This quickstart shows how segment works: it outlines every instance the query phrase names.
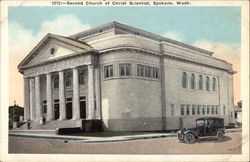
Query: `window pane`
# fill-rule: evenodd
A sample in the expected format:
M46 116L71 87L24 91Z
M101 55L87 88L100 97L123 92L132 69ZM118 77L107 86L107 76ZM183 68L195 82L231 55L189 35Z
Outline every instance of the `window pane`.
M204 126L204 120L197 120L196 123L197 121L197 126Z
M203 78L201 74L199 77L199 90L202 90L203 88Z
M192 115L195 115L195 107L197 106L193 105L192 106Z
M213 78L213 91L215 91L216 87L216 80L217 79Z
M189 105L186 105L186 112L188 116L189 114Z
M109 77L113 77L113 65L110 65L109 68Z
M195 76L196 75L192 74L191 79L191 89L195 89Z
M113 65L107 65L109 66L104 66L104 78L114 77L113 76Z
M200 115L200 109L201 105L197 105L197 114Z
M183 117L184 113L184 105L182 103L181 108L181 114Z
M151 67L147 66L145 66L145 77L151 77Z
M210 112L210 107L211 106L207 105L207 114L211 113Z
M120 64L120 76L124 76L125 74L125 69L124 64Z
M205 113L205 111L206 107L207 106L203 105L203 111L202 109L203 116Z
M182 86L183 88L187 88L187 75L184 71L182 77Z
M131 64L125 64L125 69L126 67L125 71L126 69L125 75L127 76L131 75Z
M209 91L210 90L210 86L209 88L210 84L210 80L208 76L206 79L206 90Z

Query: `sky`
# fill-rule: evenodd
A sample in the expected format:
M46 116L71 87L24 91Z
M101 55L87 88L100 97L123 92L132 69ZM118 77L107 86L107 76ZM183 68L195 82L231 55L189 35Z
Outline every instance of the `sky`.
M205 49L209 50L214 52L214 56L225 60L233 64L233 67L238 73L234 75L234 99L236 104L240 99L240 56L241 34L241 7L235 7L161 7L163 6L155 7L90 7L42 7L34 6L30 7L18 6L18 7L8 7L9 51L9 78L10 82L9 91L10 91L9 104L13 105L14 99L19 105L23 106L23 76L17 71L17 66L22 60L47 33L59 34L67 36L101 25L115 21L153 33Z

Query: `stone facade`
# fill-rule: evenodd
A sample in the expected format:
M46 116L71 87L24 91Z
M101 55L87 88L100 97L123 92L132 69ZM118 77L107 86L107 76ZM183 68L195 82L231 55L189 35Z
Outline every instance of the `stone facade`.
M47 123L57 121L61 123L65 122L65 128L68 120L72 120L71 125L76 121L77 126L81 120L101 120L103 124L103 129L109 131L131 131L154 130L166 130L179 129L183 127L193 127L197 118L208 116L224 117L226 125L234 122L233 101L233 84L232 79L234 72L231 64L212 56L212 52L198 48L115 22L66 37L49 34L42 40L18 66L19 70L24 76L24 93L25 120L30 119L38 122L42 116L46 117Z

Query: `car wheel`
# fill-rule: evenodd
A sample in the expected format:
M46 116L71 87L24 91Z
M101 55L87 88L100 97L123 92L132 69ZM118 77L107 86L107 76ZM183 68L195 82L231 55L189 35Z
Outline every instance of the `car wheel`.
M190 144L194 143L195 141L195 135L192 133L187 133L184 137L184 139L185 143Z
M180 134L176 135L178 136L179 142L184 142L184 135Z
M217 140L220 141L223 139L224 133L222 130L218 130L217 135Z

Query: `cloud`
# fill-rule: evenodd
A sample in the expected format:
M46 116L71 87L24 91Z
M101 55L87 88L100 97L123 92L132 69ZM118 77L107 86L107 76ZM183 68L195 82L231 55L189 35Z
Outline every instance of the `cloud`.
M240 97L240 71L241 73L240 64L241 61L240 56L241 51L240 48L240 44L230 44L218 42L213 42L205 40L196 40L193 45L200 48L208 50L214 52L213 56L221 59L225 60L233 65L233 71L234 69L237 73L233 75L234 89L234 101L235 105L241 98Z
M19 105L23 105L23 84L22 75L17 71L17 66L24 58L47 33L57 34L61 35L66 36L89 29L91 25L81 23L77 16L68 14L69 15L62 15L50 21L46 21L42 22L40 30L36 33L23 27L23 26L16 22L10 22L8 27L9 31L9 38L8 42L9 46L9 77L10 83L9 90L10 94L9 103L13 105L13 100L15 99Z
M164 37L172 39L178 41L184 41L185 39L185 35L181 34L183 33L172 31L168 31L164 34L163 35Z
M194 46L204 49L214 52L214 54L213 56L224 59L240 59L240 45L238 44L230 44L218 42L213 42L205 40L198 40L193 43Z

